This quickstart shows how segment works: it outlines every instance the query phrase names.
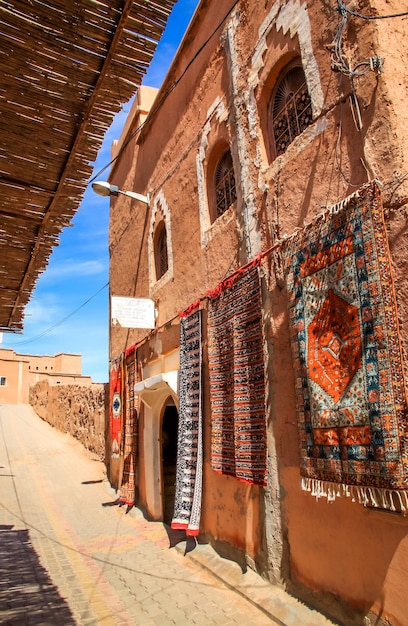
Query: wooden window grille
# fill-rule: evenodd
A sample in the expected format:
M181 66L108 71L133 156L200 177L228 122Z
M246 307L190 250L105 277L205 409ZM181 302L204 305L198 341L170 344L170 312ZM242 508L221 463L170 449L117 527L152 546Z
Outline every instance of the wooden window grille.
M167 233L165 224L162 221L157 228L155 240L155 260L156 280L159 280L168 270L168 261L167 238Z
M215 184L216 206L216 218L220 217L237 199L235 177L231 153L228 149L223 155L219 161L215 171Z
M274 93L271 103L271 111L273 135L273 140L276 157L285 152L290 143L312 123L312 110L311 99L307 89L306 80L302 67L298 66L292 66L279 81Z

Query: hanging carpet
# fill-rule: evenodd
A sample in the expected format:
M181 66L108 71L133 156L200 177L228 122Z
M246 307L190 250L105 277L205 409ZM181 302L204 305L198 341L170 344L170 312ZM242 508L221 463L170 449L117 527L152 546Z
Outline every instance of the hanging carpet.
M217 291L209 295L208 312L208 357L209 369L212 434L211 441L211 466L216 472L233 476L242 481L266 486L267 478L267 450L266 427L265 386L265 360L261 305L261 298L259 268L252 266L223 283Z
M112 458L119 458L120 454L123 401L123 391L122 386L123 382L122 377L123 371L122 358L111 361L110 368L109 388L110 396L110 426L111 454Z
M201 340L202 336L201 323L201 311L198 310L180 319L180 375L179 398L179 421L176 472L176 484L174 513L171 525L172 529L185 529L187 535L195 536L199 534L202 487L202 390L201 386L202 376L201 372L202 362Z
M123 413L123 425L122 429L123 435L123 470L119 494L119 503L126 504L129 508L133 506L135 502L135 483L136 461L137 433L137 408L135 399L134 386L137 378L136 367L136 352L127 355L125 362L126 384L126 391L124 395L126 400Z
M302 487L317 497L324 496L331 500L340 495L347 495L366 505L408 511L408 436L405 392L396 305L380 188L374 181L284 242L283 251L289 304L290 324L296 381L297 411L300 439Z

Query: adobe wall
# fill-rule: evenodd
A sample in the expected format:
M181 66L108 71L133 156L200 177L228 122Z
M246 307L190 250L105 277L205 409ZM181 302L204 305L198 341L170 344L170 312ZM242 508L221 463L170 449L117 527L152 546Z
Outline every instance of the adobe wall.
M0 385L0 403L28 403L30 386L42 380L47 380L50 385L80 385L88 386L92 384L92 377L81 375L81 355L74 355L63 353L53 356L28 355L15 353L12 349L0 349L0 376L5 378L5 385Z
M50 386L66 385L83 386L89 386L93 384L91 376L87 376L61 373L61 374L50 372L39 372L29 369L25 380L25 386L28 387L38 382L46 380Z
M362 131L357 130L349 102L350 81L331 71L327 51L324 46L332 41L339 19L328 5L323 10L319 3L308 3L313 49L325 97L322 113L315 127L316 133L312 140L306 133L279 158L260 168L258 180L265 185L266 224L272 228L266 238L272 239L273 231L280 237L290 234L331 204L348 196L370 178L378 177L383 185L385 216L393 265L400 320L401 339L407 368L406 352L408 339L407 280L407 239L406 136L400 125L406 113L399 114L402 93L407 93L407 81L401 60L405 56L400 48L404 38L391 47L391 30L397 35L404 26L395 20L380 20L381 27L351 19L343 41L345 52L356 61L367 58L375 52L385 58L384 72L378 77L370 73L355 82L362 120ZM269 331L270 347L270 415L278 462L283 532L285 538L283 562L288 568L289 588L347 624L362 624L364 615L373 612L379 621L396 625L407 623L405 589L407 582L405 563L408 557L408 519L390 511L365 508L349 498L339 498L330 504L324 497L318 501L300 489L298 434L295 409L295 389L285 288L272 282L270 289ZM271 70L285 51L299 44L281 29L264 46L265 67L260 68L254 98L260 110ZM403 10L401 3L395 2L386 7L378 2L378 14ZM287 11L286 24L297 22ZM245 72L240 86L245 92ZM360 3L361 13L367 13L368 9ZM256 151L254 141L252 156L255 163ZM248 24L248 36L255 28ZM263 153L262 136L258 146ZM240 42L247 40L241 32ZM280 46L274 46L275 36Z
M68 385L50 386L47 381L41 381L30 387L29 403L40 417L59 430L70 434L83 444L85 448L97 454L101 460L105 460L105 411L108 404L108 385L100 383L94 383L90 386Z
M30 360L30 370L33 372L56 374L64 374L81 376L82 366L82 355L78 354L59 353L53 356L45 355L29 355L25 357Z
M28 403L28 387L27 382L29 375L29 362L27 357L15 354L12 350L0 349L0 376L5 377L5 385L0 387L0 403L5 404Z
M407 159L406 110L407 79L404 22L383 19L376 23L351 18L342 43L351 64L378 54L385 58L383 74L369 73L354 82L360 111L350 108L351 84L348 78L332 71L329 51L340 22L335 2L264 1L238 2L239 13L227 21L169 96L137 144L132 143L117 162L110 181L124 188L152 194L151 209L118 198L112 202L111 245L111 285L116 294L153 297L158 310L158 326L165 324L258 251L267 250L276 239L290 234L376 176L383 184L385 215L394 272L404 362L407 367L408 333ZM295 384L284 281L274 281L272 264L268 284L263 287L269 385L268 406L270 481L267 489L250 489L227 477L215 475L210 468L210 413L207 382L204 386L204 485L201 530L244 551L272 581L281 579L293 592L347 624L368 624L364 617L371 612L378 616L370 622L407 625L406 600L408 549L408 518L390 511L368 509L346 497L335 501L317 500L301 490L299 439L295 406ZM296 54L301 54L315 106L315 121L275 160L270 158L265 131L267 101L280 70ZM237 217L225 214L207 241L200 238L200 183L197 179L197 159L207 165L206 155L221 137L230 140L239 182ZM174 270L171 281L152 290L149 280L149 231L155 199L162 192L171 217ZM202 23L191 31L159 99L192 57L205 33L210 33L232 3L220 2L203 3ZM140 331L112 329L110 350L113 358L144 335ZM407 10L399 0L387 2L357 2L352 6L363 13L388 13ZM146 362L164 353L165 326L159 335L152 335L142 349ZM361 129L355 124L358 112L361 116ZM217 10L204 12L208 4Z

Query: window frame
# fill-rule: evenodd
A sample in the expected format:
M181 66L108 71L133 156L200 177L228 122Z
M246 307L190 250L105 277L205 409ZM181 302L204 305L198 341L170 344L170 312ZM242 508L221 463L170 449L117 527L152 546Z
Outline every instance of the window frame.
M228 149L224 151L218 159L215 167L213 185L214 183L214 192L215 202L213 216L213 222L224 214L229 208L235 204L237 200L236 180L232 154L228 146Z
M171 213L169 209L163 189L160 189L152 204L148 240L148 261L149 283L149 293L151 298L173 278L173 266L174 262L173 257L172 226L172 222ZM159 278L156 277L156 236L157 228L161 222L164 222L166 230L166 240L167 248L168 268L165 274Z
M313 122L313 114L312 99L307 84L305 72L302 64L300 58L296 58L285 65L279 74L269 99L267 110L268 136L271 155L273 160L285 153L294 140L306 130ZM276 129L276 121L281 119L286 114L287 122L286 131L281 132L280 138L287 132L289 133L289 139L283 149L280 149L277 144ZM285 85L289 75L299 69L302 74L302 80L298 86L291 88L291 85ZM275 112L277 98L282 96L282 91L289 88L289 92L285 103L281 105L277 112ZM296 97L303 92L307 93L307 99L306 104L301 111L297 107L298 101ZM307 124L302 124L301 117L307 114Z
M157 282L168 272L169 268L168 248L167 239L167 232L165 220L163 218L156 226L153 239L154 261L155 277Z
M229 142L223 138L212 147L208 160L206 170L206 178L208 209L209 225L211 229L232 207L236 205L238 197L237 180L232 151ZM230 167L228 171L223 173L219 171L225 163L225 159L230 161ZM218 196L220 191L225 200L224 208L220 208L220 202ZM221 176L221 180L218 181L218 190L217 187L217 177ZM234 177L231 185L231 175ZM233 191L231 195L231 188Z

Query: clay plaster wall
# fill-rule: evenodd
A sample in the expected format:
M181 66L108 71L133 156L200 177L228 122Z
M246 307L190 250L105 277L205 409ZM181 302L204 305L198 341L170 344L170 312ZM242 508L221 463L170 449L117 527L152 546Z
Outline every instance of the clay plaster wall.
M74 354L60 353L53 356L33 355L29 355L26 357L30 362L30 370L34 372L38 371L44 373L44 372L71 375L81 376L82 368L82 356L79 354Z
M359 109L349 106L353 90L349 78L331 69L330 48L340 22L334 3L289 1L238 2L236 10L215 30L231 5L230 1L204 2L158 97L162 97L194 56L206 33L215 33L140 136L120 156L110 177L113 184L152 195L152 208L159 194L165 199L171 224L173 259L172 279L157 287L149 279L149 228L152 210L122 198L113 201L110 234L111 258L111 287L115 295L136 295L153 298L157 307L160 332L145 339L143 332L112 328L110 349L112 358L134 342L145 341L139 357L147 363L177 346L178 313L217 285L219 281L281 237L292 232L375 176L383 183L385 210L400 315L402 348L407 362L408 267L406 213L407 204L406 143L406 48L403 36L407 21L383 20L369 22L350 17L342 40L351 66L376 54L385 58L384 72L379 75L371 72L353 82ZM371 610L379 623L407 624L403 587L407 585L408 520L392 512L368 510L346 498L330 504L301 491L293 373L285 289L270 260L269 279L263 286L265 331L268 354L268 433L270 481L266 490L244 486L227 477L215 475L209 467L210 415L208 384L204 383L204 492L202 508L202 531L241 550L270 580L281 581L298 594L348 624L362 624ZM313 104L314 122L277 158L273 160L265 129L267 104L282 66L300 54ZM237 174L238 202L209 230L205 227L206 189L205 173L211 154L221 139L229 142ZM354 2L357 12L385 12L384 2ZM404 11L403 2L394 0L386 4L386 12ZM354 120L361 115L360 129Z
M30 387L29 403L40 417L59 430L68 433L77 439L89 450L95 453L103 460L105 459L105 409L107 386L101 383L94 383L89 386L70 385L50 386L47 381L42 381Z
M0 403L8 404L21 403L28 403L28 386L29 370L28 372L29 362L27 357L15 354L12 350L8 350L0 349L0 375L3 379L4 385L0 386Z
M399 99L390 97L394 90L394 71L387 72L389 31L380 27L364 23L350 24L344 47L355 55L355 61L369 57L374 52L385 57L385 71L379 78L371 73L355 82L362 118L362 131L357 130L349 105L350 81L328 70L327 52L323 45L331 42L337 22L336 16L327 8L322 11L327 20L322 22L319 3L308 3L313 43L325 97L321 118L316 121L316 136L310 142L306 132L277 160L260 168L260 178L268 187L266 202L273 240L273 228L279 236L289 234L327 206L348 195L368 179L376 176L383 182L386 213L400 315L402 344L405 352L407 339L406 310L406 203L403 150L405 135L397 142L396 114L399 109ZM323 499L318 502L300 491L293 373L292 369L285 294L279 285L271 286L270 336L271 344L270 392L271 412L282 491L282 516L287 542L289 577L299 591L299 582L316 592L315 601L347 623L359 623L370 610L393 624L407 623L402 589L406 583L406 572L402 564L408 555L407 519L390 512L368 510L344 498L329 504ZM337 597L346 601L352 609L338 614L334 606ZM254 97L262 101L263 73L261 69ZM277 47L267 58L273 67L282 51ZM399 44L392 50L392 68L402 66L395 57ZM402 82L397 68L396 93L401 96ZM393 3L392 10L402 10L401 3ZM377 11L384 13L384 4Z
M53 356L41 355L28 355L15 353L12 349L0 349L0 376L5 377L5 385L0 387L0 401L6 403L28 403L30 385L46 379L50 385L68 384L83 385L92 385L91 377L81 375L81 355L61 353Z

